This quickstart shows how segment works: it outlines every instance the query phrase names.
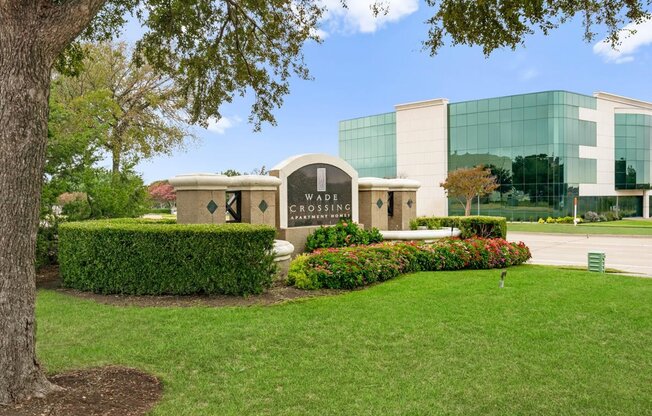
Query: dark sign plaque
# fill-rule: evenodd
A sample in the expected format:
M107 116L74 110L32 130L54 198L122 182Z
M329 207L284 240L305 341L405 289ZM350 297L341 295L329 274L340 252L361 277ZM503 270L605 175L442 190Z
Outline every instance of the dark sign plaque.
M340 168L328 164L317 163L304 166L295 171L287 177L287 203L288 227L293 227L336 224L342 218L352 218L352 178Z

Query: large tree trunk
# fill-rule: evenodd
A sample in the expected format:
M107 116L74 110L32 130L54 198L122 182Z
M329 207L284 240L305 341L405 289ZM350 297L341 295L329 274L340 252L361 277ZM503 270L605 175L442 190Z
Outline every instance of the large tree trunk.
M112 150L112 172L113 178L119 177L120 171L121 157L121 153L120 149L116 149L115 146Z
M471 214L472 203L473 197L466 199L465 212L464 216L470 216Z
M46 380L35 357L35 275L34 260L36 236L38 226L40 199L47 135L49 86L50 82L50 60L29 33L0 29L0 255L0 403L11 403L28 397L42 396L56 388Z
M58 388L47 381L36 358L35 347L35 276L34 259L47 136L49 86L51 69L54 61L61 52L90 22L107 0L80 0L57 2L49 0L0 0L0 404L14 403L27 398L43 396Z
M122 161L123 143L122 138L125 131L126 127L125 123L121 122L117 122L113 130L111 139L110 144L110 149L112 156L112 179L114 184L118 181L120 174L120 169Z

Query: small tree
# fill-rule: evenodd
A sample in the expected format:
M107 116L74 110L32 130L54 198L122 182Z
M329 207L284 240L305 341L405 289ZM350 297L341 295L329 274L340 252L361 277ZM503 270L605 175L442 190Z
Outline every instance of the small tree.
M496 178L491 175L491 171L480 165L473 168L461 168L449 173L446 181L440 184L446 191L449 197L457 198L464 207L466 216L470 215L472 201L474 197L487 195L497 188Z
M149 194L152 199L158 203L165 206L173 207L176 201L176 193L173 186L167 181L159 181L151 184L148 189Z
M243 174L234 169L228 169L218 173L219 174L224 175L230 177L239 176Z
M265 165L263 165L259 168L254 168L251 172L252 175L268 175L269 173Z

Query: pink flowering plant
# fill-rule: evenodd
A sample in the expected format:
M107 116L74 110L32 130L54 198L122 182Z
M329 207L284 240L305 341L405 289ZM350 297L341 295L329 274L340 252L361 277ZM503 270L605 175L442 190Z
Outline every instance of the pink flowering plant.
M419 271L427 271L500 268L521 264L531 258L530 250L523 242L512 243L500 238L473 238L464 240L456 239L445 239L432 243L382 243L365 246L317 249L313 253L301 255L291 263L287 283L302 289L330 288L335 289L350 289L394 278L401 274Z

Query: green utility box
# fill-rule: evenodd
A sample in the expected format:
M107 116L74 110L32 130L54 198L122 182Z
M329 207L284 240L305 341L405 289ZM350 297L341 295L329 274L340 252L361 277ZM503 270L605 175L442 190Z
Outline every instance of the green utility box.
M588 252L588 271L594 272L605 273L605 252Z

